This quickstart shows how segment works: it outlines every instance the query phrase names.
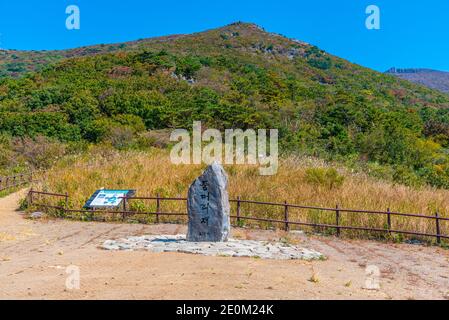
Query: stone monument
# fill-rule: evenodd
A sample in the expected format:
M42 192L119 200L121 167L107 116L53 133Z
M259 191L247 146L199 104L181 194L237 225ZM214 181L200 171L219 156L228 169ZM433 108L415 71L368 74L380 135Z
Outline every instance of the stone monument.
M189 189L187 203L189 221L188 226L187 241L196 242L226 242L230 233L230 207L228 193L227 189L228 185L228 179L224 168L216 162L208 166L204 173L193 182Z

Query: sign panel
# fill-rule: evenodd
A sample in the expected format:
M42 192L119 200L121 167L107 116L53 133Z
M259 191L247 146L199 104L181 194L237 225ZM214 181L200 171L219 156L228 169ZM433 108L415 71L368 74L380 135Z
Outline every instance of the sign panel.
M123 201L123 197L130 197L135 194L135 190L116 190L102 189L96 191L86 203L84 207L92 209L105 208L115 208L120 206Z

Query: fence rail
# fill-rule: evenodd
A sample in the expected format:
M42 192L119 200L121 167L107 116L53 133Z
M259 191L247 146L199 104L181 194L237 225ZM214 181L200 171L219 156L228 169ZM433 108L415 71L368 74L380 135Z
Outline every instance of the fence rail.
M420 236L436 238L437 243L441 243L441 239L449 239L449 234L441 234L441 221L449 221L449 218L440 216L437 211L434 216L421 214L396 212L392 211L388 208L387 211L365 210L349 209L341 208L337 205L333 208L320 207L314 206L307 206L289 203L286 201L282 203L276 202L267 202L248 200L244 200L239 197L236 198L229 201L236 204L235 214L231 213L230 217L236 221L238 226L243 221L247 220L272 223L281 225L285 231L289 231L291 226L301 226L325 228L335 230L337 236L340 236L342 230L352 230L376 232L391 234L398 234ZM187 212L165 212L161 210L163 201L179 201L186 202L188 198L172 197L162 197L158 195L155 197L123 197L122 206L120 209L112 210L92 210L68 209L69 197L67 193L63 194L51 193L31 190L28 195L29 203L32 205L41 207L61 210L65 213L89 213L116 214L121 215L123 220L128 216L137 214L142 215L156 216L156 223L160 223L160 217L165 216L187 216ZM387 228L377 228L343 225L341 223L341 213L361 214L362 213L380 215L386 216L385 224ZM415 218L420 218L435 221L435 233L417 232L392 228L392 218L396 216ZM326 211L335 213L335 223L331 224L304 222L291 220L289 212L291 208ZM241 205L245 203L266 206L273 206L283 208L283 219L278 219L255 217L242 213ZM147 212L133 211L128 209L130 202L137 200L151 200L156 201L156 212ZM64 206L59 205L57 206L36 203L33 198L34 194L53 197L65 198Z
M0 192L8 189L12 189L17 187L23 185L33 182L33 173L25 173L23 174L19 174L17 175L0 177Z

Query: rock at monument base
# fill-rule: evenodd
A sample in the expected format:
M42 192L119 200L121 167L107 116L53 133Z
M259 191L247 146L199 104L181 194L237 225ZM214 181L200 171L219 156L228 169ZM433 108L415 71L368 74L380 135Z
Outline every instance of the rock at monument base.
M29 216L33 219L38 219L42 218L44 214L41 212L34 212Z
M292 259L313 260L322 260L327 258L324 255L312 249L298 247L279 242L230 239L226 242L192 242L186 241L185 235L144 235L146 236L135 237L135 236L117 240L108 240L104 242L102 248L106 250L114 250L131 251L146 250L159 253L168 252L199 254L207 256L234 257L250 257L264 259L288 260Z
M187 241L196 242L220 242L227 241L230 233L230 209L229 198L227 190L228 184L228 179L226 173L221 165L217 163L212 163L204 172L204 173L193 182L189 189L187 203L189 220L188 225Z

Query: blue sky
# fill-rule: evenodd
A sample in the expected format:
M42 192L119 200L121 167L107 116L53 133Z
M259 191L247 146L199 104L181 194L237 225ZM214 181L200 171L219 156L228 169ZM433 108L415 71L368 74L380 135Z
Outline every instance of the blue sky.
M321 0L290 0L286 1L242 0L199 0L179 1L127 0L123 1L109 0L9 0L0 2L0 48L9 49L61 49L93 44L119 42L170 34L195 32L217 27L237 21L255 22L267 30L312 43L329 52L354 62L383 72L391 66L402 67L423 67L449 71L449 1L445 0ZM368 30L365 26L365 8L373 3L381 9L381 30ZM66 15L65 10L68 5L78 5L81 12L81 30L67 30L65 26Z

